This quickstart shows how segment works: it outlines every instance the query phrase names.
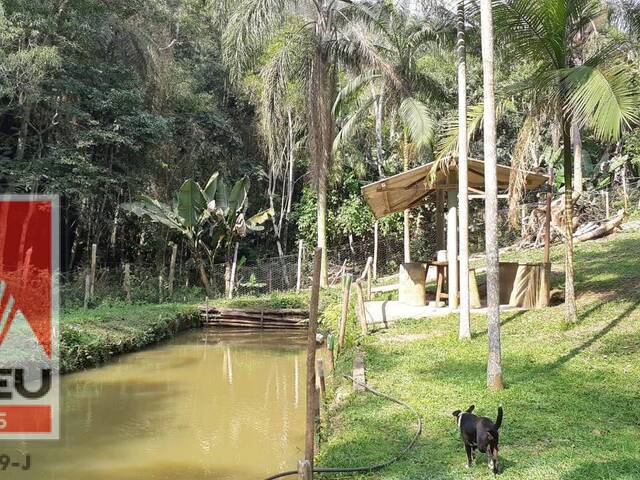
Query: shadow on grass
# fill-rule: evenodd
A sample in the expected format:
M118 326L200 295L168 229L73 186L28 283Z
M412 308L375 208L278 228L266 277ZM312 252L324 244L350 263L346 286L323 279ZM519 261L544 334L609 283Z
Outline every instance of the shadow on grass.
M586 462L575 469L561 476L561 480L607 479L615 479L617 480L630 479L628 480L640 478L640 464L637 457L606 462Z

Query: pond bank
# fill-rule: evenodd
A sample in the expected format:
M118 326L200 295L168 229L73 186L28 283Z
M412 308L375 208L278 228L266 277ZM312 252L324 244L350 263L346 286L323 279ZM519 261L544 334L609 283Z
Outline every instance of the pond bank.
M160 341L171 338L178 333L201 325L195 305L175 304L151 305L143 304L141 305L128 305L104 306L89 310L75 310L61 314L60 367L63 374L103 364L119 354L133 352Z

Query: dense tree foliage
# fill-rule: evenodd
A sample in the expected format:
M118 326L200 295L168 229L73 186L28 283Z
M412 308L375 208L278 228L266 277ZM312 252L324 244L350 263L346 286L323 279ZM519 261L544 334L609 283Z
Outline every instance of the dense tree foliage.
M0 13L0 191L61 193L63 210L63 263L66 269L76 269L85 263L91 243L99 243L104 261L117 263L138 258L152 265L173 238L167 227L142 223L117 207L147 195L169 205L186 178L207 179L217 170L227 178L251 178L251 214L270 207L275 213L259 234L243 240L240 253L249 260L293 252L300 237L313 246L323 230L330 249L372 239L374 219L360 196L361 185L435 159L446 163L457 152L456 1L423 0L407 10L403 1L331 2L292 2L275 0L1 0ZM571 176L561 158L563 116L557 115L562 103L549 85L563 75L575 93L567 99L582 147L574 161L583 175L579 186L587 190L606 187L640 175L640 145L636 106L640 14L637 2L617 0L523 2L507 0L494 2L501 23L517 26L517 15L545 16L543 7L563 4L595 6L577 16L565 11L573 36L564 36L542 20L549 37L530 43L523 28L518 36L496 29L497 158L499 163L553 171L560 190ZM483 95L478 10L468 1L466 40L469 156L482 159ZM620 106L618 119L605 118L602 105L584 95L588 88L605 93L601 79L616 87L607 98ZM433 219L432 207L412 211L410 236L421 239ZM402 245L402 220L395 215L380 224L382 233ZM566 76L565 67L579 67ZM568 63L557 63L560 52ZM214 261L225 262L222 252Z

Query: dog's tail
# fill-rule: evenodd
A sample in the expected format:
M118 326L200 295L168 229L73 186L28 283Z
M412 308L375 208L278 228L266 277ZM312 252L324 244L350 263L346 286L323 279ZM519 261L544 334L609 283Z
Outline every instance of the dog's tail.
M501 404L498 408L498 413L497 418L495 424L496 429L499 429L502 423L503 417L503 408Z

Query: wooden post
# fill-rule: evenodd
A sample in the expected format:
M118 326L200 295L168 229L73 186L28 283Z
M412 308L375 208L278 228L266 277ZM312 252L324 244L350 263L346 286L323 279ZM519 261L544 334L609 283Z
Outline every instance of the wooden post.
M91 295L91 277L90 273L87 273L85 277L85 286L84 305L84 309L87 309L89 304L89 300Z
M362 279L358 279L355 283L357 298L356 313L361 325L362 332L365 337L368 333L368 328L366 318L366 312L364 302L364 295L362 283L363 283Z
M321 397L324 401L326 398L326 385L324 367L324 363L322 359L317 359L317 373L319 380L320 391Z
M379 228L379 224L377 220L374 224L374 242L373 265L373 281L377 280L377 273L378 253L378 242Z
M312 480L313 476L311 463L307 460L300 460L298 463L298 480Z
M363 357L361 353L357 353L354 358L353 363L353 374L352 378L360 383L353 382L353 387L355 391L364 391L364 388L358 383L364 384L366 381L364 363Z
M172 252L171 256L169 274L169 280L168 278L169 286L168 284L169 294L170 298L174 297L173 296L174 289L175 271L177 255L177 244L173 244L172 248Z
M331 373L335 370L335 362L334 358L335 348L335 336L330 332L327 336L326 345L327 343L327 350L329 353L328 360L329 358L329 364L328 366Z
M344 278L344 288L340 324L339 329L338 348L339 352L343 350L344 346L346 331L346 326L348 315L350 300L350 294L352 279L352 274L347 274Z
M368 262L368 266L366 279L367 283L367 301L371 301L372 287L372 272L373 258L369 257L370 261L372 262Z
M235 247L232 266L230 277L230 282L228 294L228 298L231 299L233 298L233 293L235 286L235 281L237 264L237 260L239 244L240 243L236 242Z
M163 276L161 273L158 278L158 287L159 299L159 303L162 303L163 301Z
M297 266L297 274L296 291L299 292L301 288L302 272L302 266L303 254L304 244L303 240L299 240L299 248Z
M436 250L443 250L446 248L445 239L444 214L444 190L436 190L436 223L435 221L436 229Z
M549 191L547 194L546 204L545 225L544 263L550 263L550 252L551 230L551 208L553 197L554 175L553 165L549 165Z
M309 313L308 335L307 342L307 360L306 413L305 448L305 458L313 468L314 454L315 424L315 407L316 401L315 372L316 344L316 338L318 323L318 311L321 277L320 279L323 250L319 246L314 253L314 264Z
M130 272L130 265L131 264L127 263L124 266L124 273L123 288L126 296L126 300L127 302L131 302L131 295Z
M458 308L458 252L457 237L458 239L457 224L458 194L457 189L450 189L448 192L447 241L447 251L448 267L447 271L448 295L448 299L449 307L453 309ZM454 173L450 173L449 178L449 182L453 184L457 184L457 177Z
M94 243L91 250L91 272L90 297L93 298L95 290L96 271L97 255L97 245Z

